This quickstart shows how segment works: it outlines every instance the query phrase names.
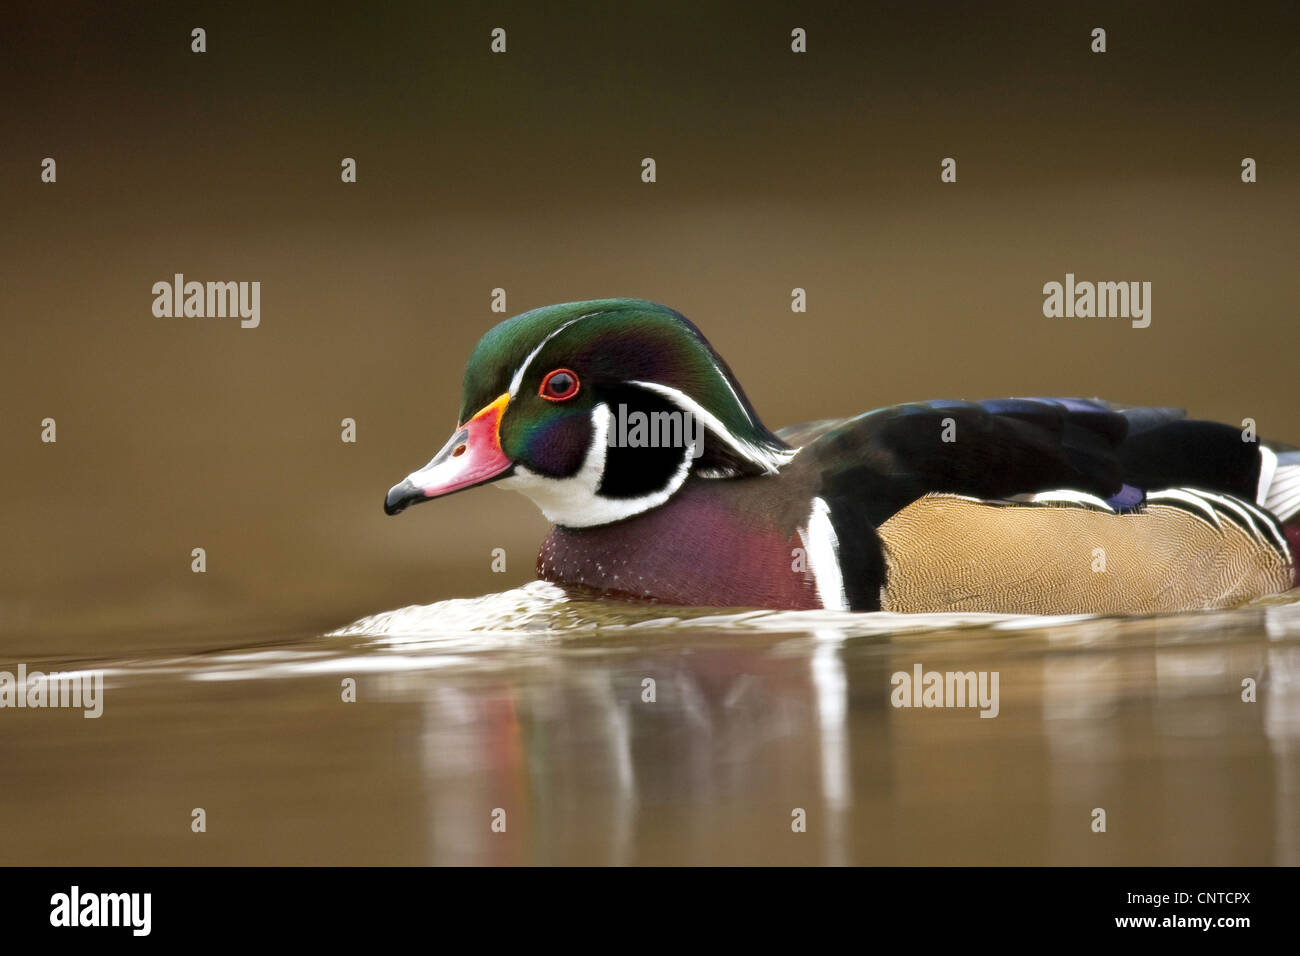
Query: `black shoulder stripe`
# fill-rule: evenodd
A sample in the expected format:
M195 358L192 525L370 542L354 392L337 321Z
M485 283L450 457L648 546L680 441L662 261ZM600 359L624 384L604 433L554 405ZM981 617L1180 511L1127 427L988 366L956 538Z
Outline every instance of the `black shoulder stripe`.
M1182 420L1165 423L1145 430L1133 440L1125 442L1119 451L1126 482L1146 490L1176 487L1200 488L1246 500L1253 500L1258 490L1261 462L1258 443L1243 442L1240 428L1219 423L1195 420Z
M882 542L871 521L866 503L853 496L822 496L829 510L829 516L838 544L838 559L848 609L852 611L881 611L881 589L886 585L887 571Z

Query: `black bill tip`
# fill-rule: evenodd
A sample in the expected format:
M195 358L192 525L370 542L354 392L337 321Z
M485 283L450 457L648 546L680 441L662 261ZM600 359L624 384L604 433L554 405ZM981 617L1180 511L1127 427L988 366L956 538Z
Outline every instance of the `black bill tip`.
M390 489L385 497L384 510L387 515L396 515L411 505L420 501L427 500L422 490L414 485L409 479L405 479Z

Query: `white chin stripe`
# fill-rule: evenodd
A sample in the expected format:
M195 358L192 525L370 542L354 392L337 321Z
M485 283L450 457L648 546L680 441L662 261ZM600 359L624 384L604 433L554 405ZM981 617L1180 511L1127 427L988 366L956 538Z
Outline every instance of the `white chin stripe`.
M608 431L613 414L603 402L594 408L591 415L593 438L582 466L574 475L564 478L553 478L532 471L521 465L516 465L514 475L496 482L498 486L519 491L532 499L548 520L558 525L576 528L604 525L628 518L663 504L680 488L688 476L693 460L689 446L684 449L681 464L663 489L635 498L613 498L598 494L606 464Z

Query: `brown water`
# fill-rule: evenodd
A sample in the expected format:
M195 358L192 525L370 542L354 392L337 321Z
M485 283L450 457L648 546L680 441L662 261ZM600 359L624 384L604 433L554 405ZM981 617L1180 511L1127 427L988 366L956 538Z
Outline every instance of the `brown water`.
M424 863L1295 864L1300 861L1300 604L1281 599L1233 611L1132 620L979 616L687 611L568 599L547 585L390 612L330 635L278 632L210 641L204 650L155 650L117 659L28 659L28 668L105 670L104 716L88 721L75 710L12 710L3 714L0 862L34 864ZM999 672L999 714L983 720L975 710L891 707L891 674L923 669ZM1240 699L1245 677L1258 681L1258 703ZM191 833L191 810L206 810L207 832ZM1106 833L1091 831L1093 808L1106 809ZM343 679L356 680L356 702L342 701ZM791 830L796 807L806 814L806 833ZM491 828L497 810L505 811L505 833ZM654 680L654 702L644 700L646 678Z

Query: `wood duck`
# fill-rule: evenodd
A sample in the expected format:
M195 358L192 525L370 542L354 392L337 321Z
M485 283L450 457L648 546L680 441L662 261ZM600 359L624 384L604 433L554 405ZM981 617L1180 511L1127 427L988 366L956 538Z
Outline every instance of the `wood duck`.
M685 605L899 612L1148 613L1234 606L1297 584L1293 551L1300 542L1300 452L1224 424L1189 419L1177 409L1120 406L1099 400L1050 398L915 402L769 432L727 365L692 322L669 308L641 300L615 299L552 305L513 317L486 332L467 362L458 427L437 456L386 493L386 513L489 482L528 494L554 525L542 545L536 569L543 580L618 597Z

